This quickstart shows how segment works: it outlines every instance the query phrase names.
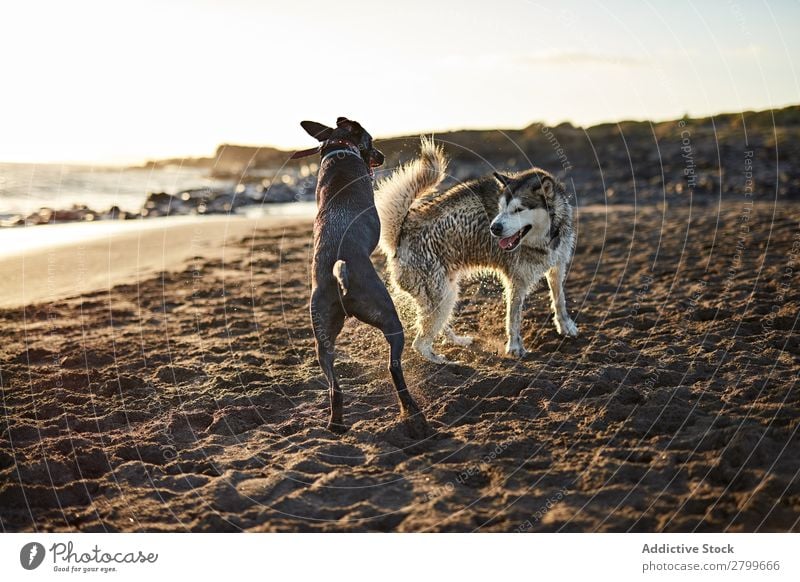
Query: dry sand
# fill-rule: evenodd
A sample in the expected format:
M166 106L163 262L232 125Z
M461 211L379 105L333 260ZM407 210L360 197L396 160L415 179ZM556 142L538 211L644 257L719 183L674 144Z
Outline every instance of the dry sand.
M783 531L800 529L800 450L798 446L798 274L800 205L731 206L582 212L578 247L567 284L569 304L583 335L567 341L553 331L545 290L534 291L527 304L524 334L530 353L522 362L502 356L503 307L498 284L482 280L466 286L457 314L455 330L479 337L474 348L442 348L462 365L434 366L407 349L405 363L408 383L438 434L423 442L413 442L397 419L397 408L385 366L387 347L376 331L349 320L340 339L337 367L345 393L345 421L353 428L341 437L326 431L327 392L314 356L308 311L311 231L307 221L229 238L223 260L220 243L189 254L163 273L136 275L136 282L0 312L6 339L1 351L0 525L4 531L310 531ZM14 276L13 266L5 262L1 279Z

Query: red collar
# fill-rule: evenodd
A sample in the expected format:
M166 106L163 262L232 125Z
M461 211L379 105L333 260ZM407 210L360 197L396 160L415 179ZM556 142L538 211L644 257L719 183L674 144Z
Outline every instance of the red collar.
M321 162L325 160L329 155L338 151L345 151L353 154L363 161L359 148L352 141L341 139L327 140L315 148L312 148L295 152L290 159L297 159L307 157L318 153L322 154L324 150L334 147L323 155ZM370 164L365 162L370 178L374 178L374 172L373 168Z
M347 149L351 151L360 155L360 151L357 145L349 140L341 139L334 140L329 140L320 145L320 152L332 146L337 146L341 149Z
M338 139L334 140L327 140L320 143L317 147L304 150L296 151L289 159L297 159L306 157L320 153L331 146L340 146L344 149L350 150L360 155L360 152L357 146L351 141L342 139Z

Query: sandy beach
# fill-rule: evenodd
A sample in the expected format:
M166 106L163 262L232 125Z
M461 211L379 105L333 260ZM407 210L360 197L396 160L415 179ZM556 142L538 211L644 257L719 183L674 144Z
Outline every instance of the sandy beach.
M137 282L163 271L179 268L193 257L225 261L238 258L244 250L233 243L258 230L293 224L303 220L296 215L253 218L238 216L189 217L183 216L131 221L109 221L101 223L72 223L0 230L0 273L7 275L0 278L0 307L18 307L111 288L117 284Z
M578 245L567 283L569 307L582 332L578 339L563 339L552 329L546 289L535 290L528 300L523 331L530 354L520 361L503 356L503 308L500 285L487 279L466 286L454 320L456 330L478 338L473 348L441 348L460 365L433 366L408 348L404 360L409 386L437 434L422 442L412 441L397 419L397 407L385 365L387 346L376 330L348 320L338 344L337 368L345 394L345 422L352 428L342 437L326 431L327 389L315 359L308 312L311 232L307 218L190 219L105 234L76 243L36 245L0 256L0 318L6 337L0 352L2 399L0 450L0 526L6 531L798 531L800 507L797 376L800 371L797 329L800 243L800 204L728 203L718 206L649 206L584 209L579 215ZM409 337L410 305L398 296Z

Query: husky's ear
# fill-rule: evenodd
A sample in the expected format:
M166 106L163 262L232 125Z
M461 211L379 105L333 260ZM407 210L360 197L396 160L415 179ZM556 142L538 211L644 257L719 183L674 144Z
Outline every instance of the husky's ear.
M493 172L493 175L498 182L504 187L509 187L513 179L509 177L498 172Z
M548 176L541 176L540 179L540 187L543 193L547 198L552 199L555 193L555 181Z
M302 121L301 125L306 132L321 142L329 139L334 129L320 123L312 121Z

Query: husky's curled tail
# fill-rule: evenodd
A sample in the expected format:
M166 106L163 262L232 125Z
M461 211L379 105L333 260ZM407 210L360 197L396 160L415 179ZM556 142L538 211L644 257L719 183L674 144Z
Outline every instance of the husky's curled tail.
M375 193L375 203L381 224L380 247L387 256L394 256L398 246L402 225L414 200L436 189L446 176L447 160L441 147L434 144L432 138L422 137L420 157L402 166L389 177L378 184Z

